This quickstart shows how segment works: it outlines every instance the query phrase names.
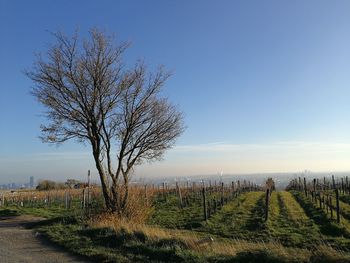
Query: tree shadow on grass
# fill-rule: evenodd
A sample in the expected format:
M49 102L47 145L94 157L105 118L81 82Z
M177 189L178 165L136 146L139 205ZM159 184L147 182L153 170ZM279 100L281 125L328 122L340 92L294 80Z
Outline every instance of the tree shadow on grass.
M265 205L264 198L264 194L262 197L258 199L258 200L251 211L250 212L251 215L247 221L246 226L245 224L245 229L249 231L254 231L265 230L266 228L265 222L264 221Z
M298 193L293 193L294 196L304 210L306 215L316 223L319 227L321 233L328 236L337 237L344 236L348 238L350 237L346 230L342 227L332 222L327 216L323 210L319 208L317 208L312 204L310 200L306 200Z
M217 260L215 260L215 262L226 263L276 263L298 262L296 261L289 261L274 254L273 252L265 250L253 250L249 251L244 251L237 253L237 255L229 257L225 257L221 259Z
M42 227L49 226L56 224L82 224L82 219L81 217L72 215L73 216L61 216L55 217L48 219L38 220L30 222L26 222L23 226L28 229L33 229Z
M19 211L8 209L3 209L5 210L0 210L0 217L7 217L18 216L21 215L17 212Z
M184 249L187 246L182 242L175 239L163 239L156 241L150 241L143 232L130 232L123 229L117 232L110 228L99 228L97 229L84 229L77 232L80 237L85 237L91 240L95 247L102 247L115 250L119 253L127 258L133 258L138 262L136 259L146 259L154 262L166 262L170 260L172 262L183 262L182 257L176 254L176 248Z

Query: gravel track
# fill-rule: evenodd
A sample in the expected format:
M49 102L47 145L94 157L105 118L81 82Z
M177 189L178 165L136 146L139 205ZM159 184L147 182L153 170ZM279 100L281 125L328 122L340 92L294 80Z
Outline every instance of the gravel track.
M28 216L19 216L15 217L0 217L0 263L13 263L17 262L30 263L47 263L70 262L86 262L68 254L63 250L50 244L42 238L41 239L39 234L32 230L24 228L25 224L41 220L43 219L39 218Z

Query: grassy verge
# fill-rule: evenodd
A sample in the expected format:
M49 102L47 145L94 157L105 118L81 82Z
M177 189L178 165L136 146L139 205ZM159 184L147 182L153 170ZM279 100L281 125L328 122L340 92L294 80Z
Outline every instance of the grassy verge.
M0 210L0 216L14 216L25 215L29 215L50 219L58 217L63 217L75 215L78 215L82 212L75 210L68 210L57 206L57 207L54 206L49 208L39 207L34 207L32 208L30 207L12 206L11 206L1 209Z
M266 234L265 229L265 225L263 220L264 206L264 192L251 192L243 194L223 207L224 208L214 215L198 230L220 236L230 238L237 238L249 240L262 238Z
M338 224L327 215L325 211L313 203L310 199L305 197L303 193L299 192L291 192L300 205L304 210L306 215L316 224L319 230L322 235L322 238L318 239L318 243L322 242L331 244L333 246L347 251L350 246L350 238L349 231L347 227L348 222L342 217L341 219L342 223Z
M350 205L348 203L341 201L339 202L340 208L340 212L345 219L350 220Z
M194 202L189 206L182 209L179 206L179 202L177 197L173 195L168 195L166 202L161 198L155 202L154 207L154 211L149 219L148 223L152 225L157 225L168 228L187 229L192 229L201 226L203 219L203 212L202 207L200 202Z
M349 247L349 239L340 235L324 240L325 234L321 234L321 228L328 224L329 219L317 221L314 217L321 213L299 195L294 198L292 194L285 192L274 192L271 197L270 212L270 218L268 222L264 222L263 218L264 210L264 193L260 192L243 193L236 199L227 204L206 222L203 221L200 203L182 209L178 207L177 199L170 196L166 202L160 201L155 204L154 211L147 224L137 224L118 220L111 216L100 219L83 217L79 212L69 211L59 207L43 208L30 208L14 207L4 210L0 210L0 216L7 216L25 214L30 214L48 218L47 220L35 225L35 231L39 231L44 236L72 253L85 257L95 262L234 262L267 262L286 263L303 262L307 263L316 262L350 262L350 253L337 248ZM328 240L338 245L333 247L327 245ZM307 241L307 245L302 245Z
M343 194L339 196L339 198L341 201L350 205L350 195L344 194L346 195Z
M277 240L287 246L308 248L314 246L315 242L323 239L317 227L307 216L304 211L289 192L274 192L271 197L270 210L270 216L268 224L271 235ZM309 233L306 238L305 233Z
M329 247L315 247L313 251L305 249L283 247L280 243L250 242L242 240L224 239L216 239L212 242L206 243L201 243L202 237L191 231L161 229L157 227L142 225L132 225L123 223L113 227L101 227L85 226L77 220L75 221L57 222L53 225L41 227L40 232L46 235L49 239L74 253L88 257L91 260L99 262L224 262L262 262L288 263L301 262L350 262L350 257L343 252L337 251Z

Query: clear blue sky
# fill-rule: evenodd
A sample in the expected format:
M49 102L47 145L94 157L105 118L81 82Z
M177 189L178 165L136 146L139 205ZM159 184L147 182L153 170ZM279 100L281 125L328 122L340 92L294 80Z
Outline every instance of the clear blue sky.
M0 90L0 182L15 180L33 175L38 178L59 176L63 178L82 175L88 168L93 169L93 165L87 153L90 149L71 142L59 148L42 144L38 138L40 123L45 121L40 115L43 109L29 94L31 83L22 72L31 67L35 52L45 52L47 45L54 40L48 31L61 30L70 34L78 27L83 35L92 27L97 27L116 34L119 39L131 41L132 45L125 55L126 63L132 63L140 57L153 67L162 64L175 73L165 87L171 101L179 105L186 115L187 130L178 142L178 147L167 154L163 162L142 168L137 171L140 175L159 174L186 175L216 172L222 170L226 173L296 171L307 169L318 171L350 170L350 59L350 1L180 1L24 1L0 0Z

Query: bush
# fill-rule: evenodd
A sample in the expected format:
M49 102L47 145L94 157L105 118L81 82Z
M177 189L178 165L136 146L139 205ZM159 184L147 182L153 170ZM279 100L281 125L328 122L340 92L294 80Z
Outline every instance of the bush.
M48 180L44 180L40 182L39 181L38 187L37 185L36 189L42 191L47 190L64 189L67 187L62 183L58 183L53 181Z
M288 262L286 259L279 257L271 252L267 250L254 250L250 251L247 251L239 252L235 258L234 262L241 263L239 262L246 263L284 263Z

